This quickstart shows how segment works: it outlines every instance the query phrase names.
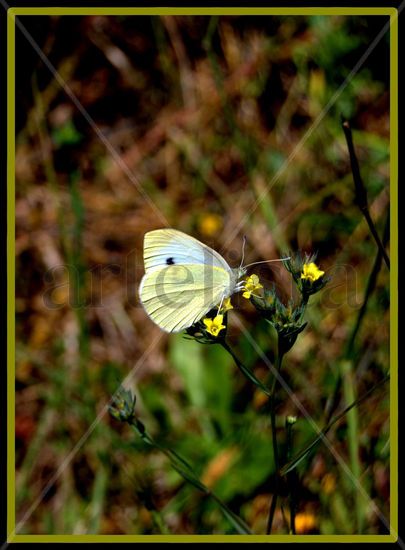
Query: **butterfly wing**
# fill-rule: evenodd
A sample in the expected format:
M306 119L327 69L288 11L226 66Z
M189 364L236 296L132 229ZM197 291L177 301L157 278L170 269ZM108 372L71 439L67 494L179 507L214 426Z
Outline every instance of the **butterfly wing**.
M223 257L214 250L192 237L184 233L174 229L162 229L147 232L144 239L144 263L146 272L159 266L199 264L220 268L231 271L231 269Z
M189 327L199 320L218 304L224 295L229 295L232 291L232 278L229 272L221 267L213 267L205 265L191 264L184 265L167 265L147 270L142 280L139 291L141 302L150 318L162 329L168 332L179 332Z

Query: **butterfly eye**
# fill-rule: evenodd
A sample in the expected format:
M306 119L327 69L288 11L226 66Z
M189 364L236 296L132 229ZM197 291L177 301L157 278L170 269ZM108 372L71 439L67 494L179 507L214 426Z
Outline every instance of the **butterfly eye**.
M173 258L171 257L170 257L166 259L166 264L169 265L174 265L175 263Z

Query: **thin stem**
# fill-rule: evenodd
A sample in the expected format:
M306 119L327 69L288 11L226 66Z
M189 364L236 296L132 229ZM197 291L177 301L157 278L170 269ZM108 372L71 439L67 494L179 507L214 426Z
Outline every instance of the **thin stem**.
M276 370L276 373L273 378L271 389L263 384L254 376L252 372L247 369L235 354L232 349L225 340L219 342L222 346L232 357L238 367L245 376L265 393L270 398L270 414L272 437L273 452L275 468L275 485L272 499L270 507L267 525L267 535L271 532L273 522L280 488L280 481L279 468L280 464L279 457L279 452L277 440L276 418L275 407L275 397L279 372L281 368L284 353L279 347L278 354L275 366Z
M366 311L368 302L371 295L376 286L378 274L381 268L382 260L382 255L381 250L378 250L372 270L368 279L363 302L357 316L356 322L346 348L346 357L351 357L355 339ZM388 212L386 219L383 235L383 247L387 244L389 236L390 216Z
M163 453L169 460L172 466L184 480L192 485L216 502L224 514L229 520L240 534L252 534L246 523L238 516L216 495L200 480L186 460L171 449L160 444L149 435L144 426L136 417L126 419L138 435L149 445Z
M362 212L369 226L371 232L376 242L384 260L389 270L390 268L390 260L385 250L378 234L376 230L375 226L368 209Z
M270 413L272 437L273 452L275 468L275 485L269 512L266 534L270 534L272 528L280 486L279 463L279 453L277 439L275 403L275 397L277 385L278 375L280 371L284 354L279 351L276 363L277 374L274 375L271 391L270 404Z
M292 534L296 534L295 521L296 502L295 499L296 471L294 470L287 475L289 494L290 520L290 531ZM286 421L287 441L287 460L290 460L292 457L293 441L293 424L296 420L292 421L287 417Z
M259 380L256 377L240 360L235 354L232 349L225 340L218 341L226 351L231 355L237 366L241 371L247 379L248 379L252 382L260 389L269 397L272 395L271 390L264 384Z
M359 480L361 473L361 467L359 455L360 450L359 437L358 408L353 407L347 414L347 428L348 444L351 470L355 480ZM341 371L341 375L343 382L343 389L344 399L347 404L355 401L355 385L352 361L346 360L340 364ZM353 487L353 497L355 505L355 510L357 529L357 533L361 534L363 528L364 510L364 501L362 496L355 485Z
M277 441L276 434L276 424L275 401L275 394L277 383L277 375L274 375L271 391L270 411L271 425L273 443L274 459L276 470L278 472L279 464L279 457ZM282 357L279 357L276 364L277 373L279 373L281 365Z
M282 476L287 474L297 467L298 465L313 448L326 436L330 429L348 413L353 407L358 406L364 401L379 387L389 380L389 374L387 374L371 388L360 397L348 406L320 430L314 440L303 449L297 453L297 455L285 465L281 468L280 473Z
M378 234L370 214L367 197L367 191L361 176L358 162L354 147L351 127L349 121L343 120L342 125L346 140L350 158L353 177L355 187L356 203L366 220L372 235L385 262L389 270L390 268L390 261L382 242Z
M362 305L358 312L356 319L344 350L343 359L348 359L352 357L355 340L365 315L369 300L376 286L378 274L381 268L382 262L382 255L380 250L378 250L371 272L368 279ZM342 378L338 375L332 397L329 402L326 409L326 423L329 422L339 403L340 393ZM389 235L390 216L388 212L386 219L383 236L383 245L385 246L388 241Z
M278 495L278 477L277 475L275 487L275 491L273 494L268 518L266 534L270 534L271 532L273 522L277 503Z

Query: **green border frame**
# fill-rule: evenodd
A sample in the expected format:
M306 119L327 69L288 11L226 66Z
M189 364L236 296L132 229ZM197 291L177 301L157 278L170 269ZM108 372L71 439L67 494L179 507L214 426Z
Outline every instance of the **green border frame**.
M9 8L7 12L7 211L7 321L8 325L7 342L7 530L7 542L198 542L396 542L398 538L398 325L398 10L394 8L341 8L337 7L325 8L181 8L164 7L144 8L66 8L57 7L40 8ZM391 261L390 284L390 493L390 526L391 534L387 535L20 535L14 534L15 524L15 374L15 17L24 15L169 15L331 15L365 16L381 15L390 16L390 221Z

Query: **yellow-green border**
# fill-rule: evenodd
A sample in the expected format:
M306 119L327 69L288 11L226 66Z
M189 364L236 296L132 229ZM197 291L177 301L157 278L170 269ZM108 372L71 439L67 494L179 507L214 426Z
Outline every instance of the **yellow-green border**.
M198 8L163 7L139 8L66 8L59 7L39 8L24 8L10 8L7 13L15 15L303 15L378 15L395 16L398 11L394 8L366 8L356 7L350 8L328 7L312 8L308 7L298 8L223 8L216 7Z
M398 174L398 14L396 9L395 14L390 16L390 151L390 249L391 260L390 281L390 527L393 532L398 533L398 281Z
M7 524L8 542L185 542L396 542L398 538L398 357L398 130L398 11L394 8L309 8L169 8L165 7L143 8L73 8L50 7L46 8L12 8L8 9L7 34L7 126L7 259L8 331L7 339L8 349L8 403L7 412L8 416L7 489ZM391 250L390 295L390 364L391 370L390 389L390 519L391 535L101 535L14 535L15 523L15 367L15 16L22 15L212 15L360 15L385 15L390 17L390 195L391 215L390 228Z
M7 328L7 454L7 531L9 537L15 526L15 32L14 17L9 17L8 11L7 28L7 152Z

